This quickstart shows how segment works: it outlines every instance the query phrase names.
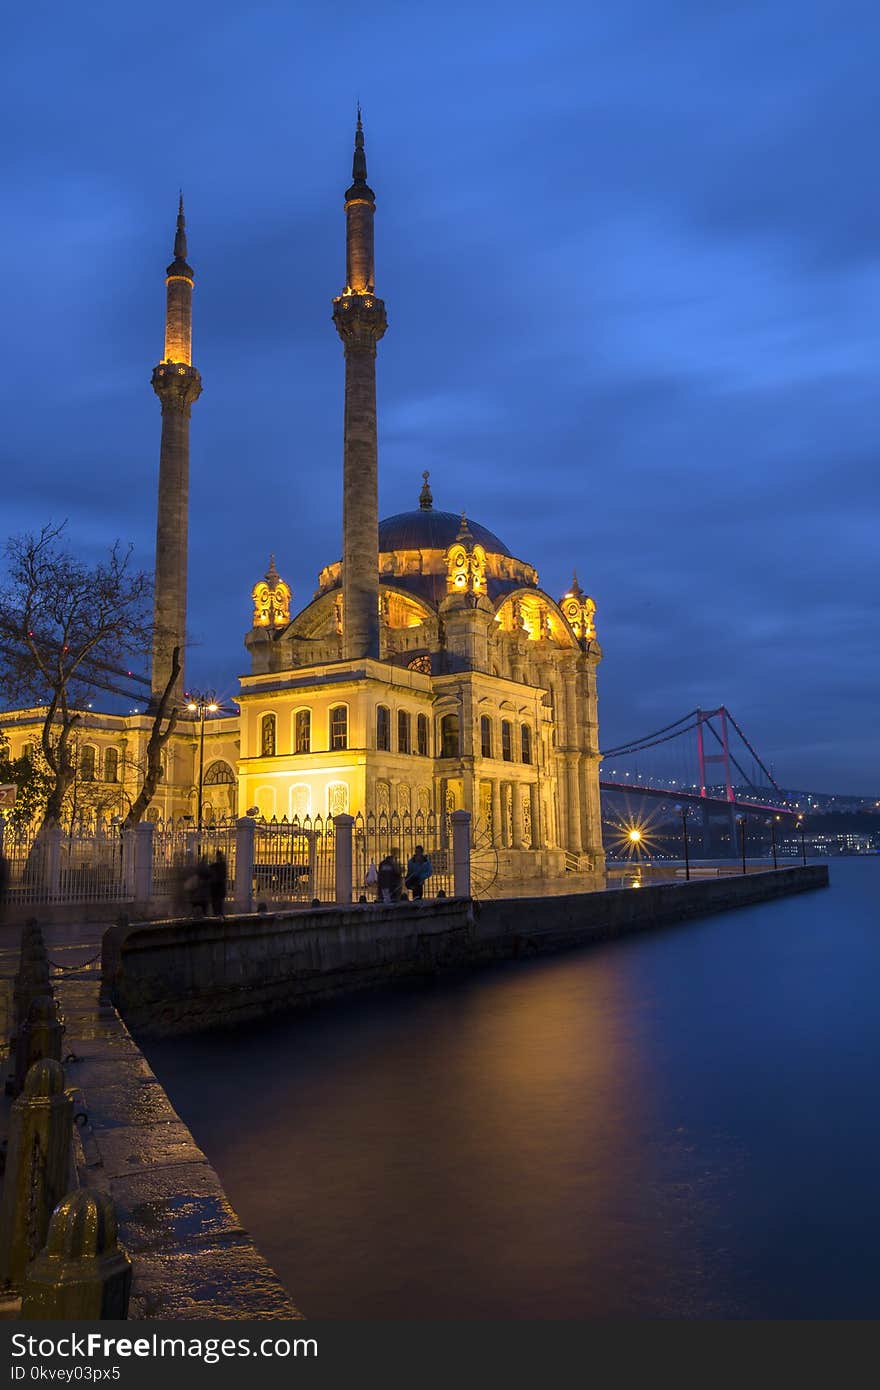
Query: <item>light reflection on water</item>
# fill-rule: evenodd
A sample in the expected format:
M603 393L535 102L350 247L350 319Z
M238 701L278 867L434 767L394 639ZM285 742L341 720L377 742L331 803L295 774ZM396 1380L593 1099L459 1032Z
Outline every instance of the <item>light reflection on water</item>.
M211 1035L147 1045L151 1063L220 1174L233 1205L308 1317L384 1318L747 1317L876 1317L880 1312L880 1210L875 1191L880 1145L875 1079L880 1037L875 991L880 950L875 902L880 891L879 861L834 860L832 889L578 952L475 972Z

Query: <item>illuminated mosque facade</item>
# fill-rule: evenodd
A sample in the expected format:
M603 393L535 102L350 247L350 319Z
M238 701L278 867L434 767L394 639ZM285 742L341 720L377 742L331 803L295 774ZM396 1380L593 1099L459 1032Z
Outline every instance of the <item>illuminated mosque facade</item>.
M605 868L601 832L596 674L602 653L595 632L595 606L576 581L559 600L542 590L533 565L516 557L494 532L465 515L436 508L428 473L411 509L379 519L375 360L386 325L385 303L375 293L373 239L375 196L367 181L364 135L358 116L351 185L345 195L347 259L345 287L332 306L345 361L342 555L322 569L313 599L294 613L291 588L272 560L252 591L252 622L244 638L251 670L241 678L238 715L210 719L205 732L203 794L206 817L252 813L268 818L469 810L476 833L496 846L502 876L514 879L577 872L587 882L601 884ZM152 708L169 680L173 648L185 648L190 412L202 388L192 357L193 280L181 202L172 263L166 272L166 350L152 377L162 414L157 520ZM149 711L138 715L85 714L78 736L94 783L103 783L110 800L141 762L151 722ZM195 724L184 717L166 750L164 781L147 814L153 818L195 813L201 752ZM14 754L35 737L36 712L3 722ZM183 672L176 695L183 701Z

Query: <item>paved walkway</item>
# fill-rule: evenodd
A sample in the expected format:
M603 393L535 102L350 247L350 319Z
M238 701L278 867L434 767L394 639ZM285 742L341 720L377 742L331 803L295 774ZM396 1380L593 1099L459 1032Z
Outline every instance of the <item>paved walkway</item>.
M50 961L57 967L52 979L66 1024L63 1052L77 1057L65 1067L68 1086L75 1092L75 1110L88 1118L76 1131L80 1183L110 1192L116 1206L121 1242L134 1262L130 1318L198 1319L301 1319L285 1288L255 1247L225 1195L219 1178L176 1111L114 1008L100 1004L100 940L107 923L45 927L44 936ZM7 1009L18 964L19 928L0 928L0 994ZM217 1104L223 1104L222 1078L218 1078ZM2 1119L8 1125L8 1098Z

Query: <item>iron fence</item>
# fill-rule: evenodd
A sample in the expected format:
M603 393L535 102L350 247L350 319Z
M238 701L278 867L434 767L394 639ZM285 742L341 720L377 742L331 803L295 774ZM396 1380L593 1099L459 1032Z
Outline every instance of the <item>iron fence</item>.
M446 896L453 896L453 866L451 826L447 814L418 811L414 813L379 813L357 814L353 830L353 894L356 900L359 896L375 897L375 888L366 882L372 864L376 869L387 856L397 861L405 876L408 862L420 845L431 861L432 871L424 885L424 897L437 897L441 892Z

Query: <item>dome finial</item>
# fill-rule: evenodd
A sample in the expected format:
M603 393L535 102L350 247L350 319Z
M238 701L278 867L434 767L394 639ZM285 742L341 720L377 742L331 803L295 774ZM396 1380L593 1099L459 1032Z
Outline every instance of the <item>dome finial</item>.
M424 470L422 474L423 480L423 485L419 497L420 510L431 510L433 503L432 493L429 484L429 470Z
M274 553L270 553L269 565L266 574L266 579L269 584L277 584L280 577L276 567L276 563Z

